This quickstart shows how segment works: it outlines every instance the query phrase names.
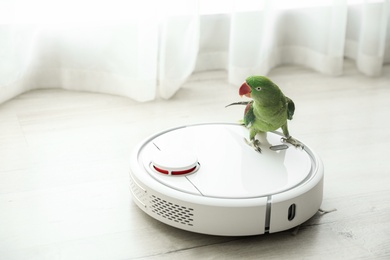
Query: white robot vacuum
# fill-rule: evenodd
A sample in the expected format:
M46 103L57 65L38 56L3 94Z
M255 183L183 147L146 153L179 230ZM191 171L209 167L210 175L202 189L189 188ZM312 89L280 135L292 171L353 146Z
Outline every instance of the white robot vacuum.
M156 134L146 139L137 146L131 158L130 179L130 188L134 202L146 213L157 220L180 229L204 234L230 236L243 236L277 232L290 229L301 224L313 216L319 209L322 202L323 190L323 165L319 157L306 145L301 149L281 142L281 134L273 131L260 136L262 153L256 151L244 140L249 137L248 129L238 124L212 123L177 127Z

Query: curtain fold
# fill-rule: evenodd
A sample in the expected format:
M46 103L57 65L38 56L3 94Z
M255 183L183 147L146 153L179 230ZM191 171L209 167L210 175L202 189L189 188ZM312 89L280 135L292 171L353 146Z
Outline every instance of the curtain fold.
M246 75L257 74L268 74L271 69L282 64L299 64L328 75L335 76L342 74L343 62L345 55L345 46L348 17L348 4L346 0L327 1L329 5L312 6L300 9L286 9L277 1L261 10L256 12L246 13L233 13L232 18L229 55L229 81L234 84L239 84ZM357 40L358 52L354 57L361 72L370 76L380 75L385 51L386 25L388 27L388 1L380 3L366 3L359 5L360 13L354 13L357 17L356 23L361 21L360 36Z
M368 76L380 76L383 65L390 62L390 0L329 0L307 1L265 0L215 0L211 3L205 0L144 0L142 4L121 0L70 0L66 1L60 0L17 0L13 1L0 1L0 103L31 89L44 88L59 88L122 95L141 102L153 100L157 97L168 99L172 97L194 71L222 69L227 70L229 83L240 84L248 75L255 74L267 75L274 67L284 64L299 64L331 76L341 75L345 57L355 60L359 71Z
M180 16L167 19L164 21L162 29L159 65L159 83L158 85L160 97L167 99L172 97L192 73L195 67L199 46L199 15L187 15L185 16Z
M0 25L0 103L29 90L31 88L28 80L31 74L29 63L32 58L35 34L34 30L27 26L11 25Z
M390 26L389 22L389 2L386 1L381 3L371 4L365 2L361 11L361 29L359 37L358 52L356 60L358 68L367 75L374 76L380 75L383 64L385 51L387 25Z

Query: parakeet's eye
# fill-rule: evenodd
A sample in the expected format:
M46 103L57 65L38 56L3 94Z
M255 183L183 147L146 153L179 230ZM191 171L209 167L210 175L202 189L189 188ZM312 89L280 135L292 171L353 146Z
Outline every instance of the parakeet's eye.
M258 91L262 91L260 90L263 88L259 87L254 88Z

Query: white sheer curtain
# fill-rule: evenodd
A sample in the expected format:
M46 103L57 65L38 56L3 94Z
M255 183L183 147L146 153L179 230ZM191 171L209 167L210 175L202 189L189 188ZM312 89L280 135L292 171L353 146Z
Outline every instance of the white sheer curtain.
M215 48L211 51L204 47L199 50L198 68L207 67L211 60L220 67L227 69L230 83L240 84L247 75L256 74L266 75L273 68L282 64L296 64L303 65L329 75L336 76L342 74L343 63L345 56L355 60L358 68L362 73L368 76L380 76L383 65L390 62L390 6L389 1L349 1L345 0L287 1L280 0L266 1L260 1L242 0L238 2L233 1L234 12L228 17L220 17L221 22L214 28L205 25L202 29L215 31L206 33L212 35L222 28L229 33L228 45L220 44L221 48ZM225 21L230 21L229 28L224 28ZM201 33L201 42L208 42L203 39ZM205 20L204 23L213 23ZM219 52L224 49L224 53Z
M361 73L371 76L380 75L384 64L390 62L390 0L365 1L329 0L306 1L256 0L145 0L141 1L109 0L0 0L0 103L30 89L43 88L60 88L122 95L138 101L149 101L157 97L168 98L172 97L193 71L224 69L228 71L229 81L234 84L239 84L250 74L267 74L273 67L287 63L300 64L330 75L341 75L344 56L354 59Z
M343 57L346 23L347 7L343 1L332 1L333 5L318 5L302 8L285 8L277 1L270 1L265 9L249 13L237 13L233 15L231 34L231 44L229 60L230 81L237 83L241 82L245 75L258 73L267 74L270 69L278 65L287 63L300 64L313 68L321 72L333 75L341 74Z

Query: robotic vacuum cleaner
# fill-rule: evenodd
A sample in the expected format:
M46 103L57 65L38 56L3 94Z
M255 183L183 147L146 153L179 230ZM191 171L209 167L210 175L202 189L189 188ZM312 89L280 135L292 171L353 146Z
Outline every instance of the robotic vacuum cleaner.
M262 151L258 152L246 142L250 131L240 124L220 124L204 124L183 126L163 131L148 138L139 144L132 155L130 166L130 187L133 200L139 208L152 217L164 223L184 230L211 235L236 236L254 235L277 232L290 229L301 224L313 216L318 210L322 202L323 190L323 165L319 157L306 145L301 149L281 142L282 135L276 132L269 132L259 137Z

